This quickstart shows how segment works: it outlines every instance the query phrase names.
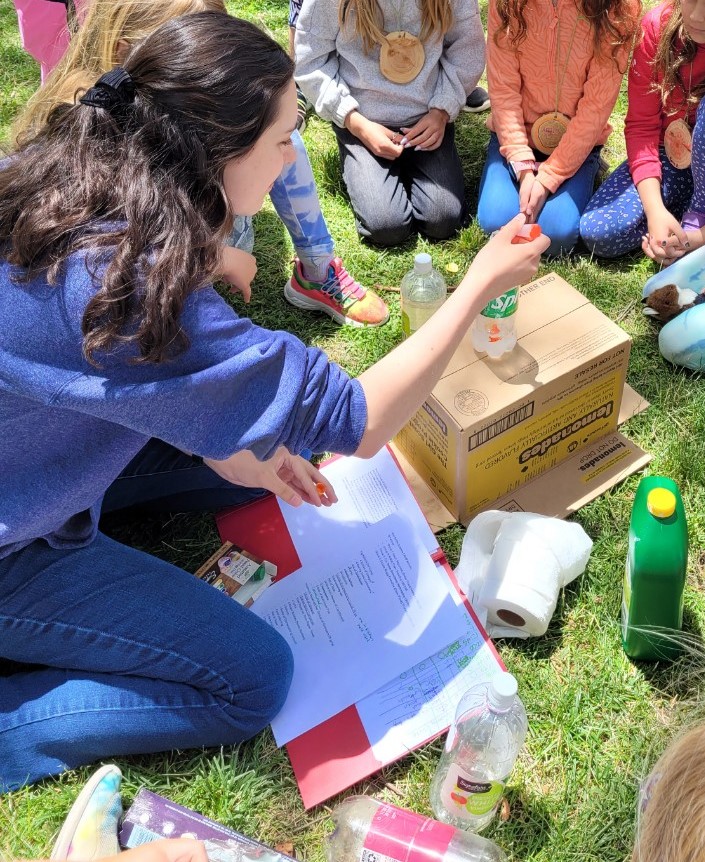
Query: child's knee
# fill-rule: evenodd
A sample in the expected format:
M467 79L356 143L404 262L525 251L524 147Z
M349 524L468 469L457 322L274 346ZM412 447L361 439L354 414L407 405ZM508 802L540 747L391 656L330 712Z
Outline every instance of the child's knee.
M375 217L364 220L358 219L358 232L360 236L371 244L384 247L392 247L400 245L408 240L412 231L412 224L410 220L402 217L396 218L390 213L386 216L381 213Z

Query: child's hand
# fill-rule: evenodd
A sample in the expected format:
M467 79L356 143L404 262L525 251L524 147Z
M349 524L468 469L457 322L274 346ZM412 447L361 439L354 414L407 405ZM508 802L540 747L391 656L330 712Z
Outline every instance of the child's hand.
M445 110L433 108L411 128L402 127L401 131L405 134L400 143L406 148L412 148L423 151L431 151L437 149L443 141L446 126L449 120L449 116Z
M689 240L680 223L665 207L661 207L658 211L647 218L648 233L642 240L642 248L645 254L652 259L660 262L671 261L685 254L689 249Z
M521 210L526 214L527 223L535 223L537 220L548 196L548 191L538 178L535 177L529 193L528 201L525 208Z
M526 214L533 186L536 180L535 173L531 170L526 170L521 175L519 182L519 212Z
M269 491L294 507L305 501L317 507L322 505L329 506L338 501L332 486L321 472L304 458L292 455L285 447L280 446L271 458L261 461L251 452L246 450L238 452L223 460L203 459L204 463L220 476L233 484L251 488L262 488Z
M251 296L251 284L255 277L257 270L257 264L254 256L240 249L225 245L222 250L221 259L221 270L220 275L221 279L231 285L231 292L241 292L245 303L249 303Z
M550 246L550 239L544 234L529 242L512 244L512 240L527 221L524 215L520 213L497 232L477 254L470 268L482 274L480 280L488 283L485 302L488 302L505 292L518 285L524 284L531 280L537 272L541 254Z
M208 862L203 842L192 839L179 838L160 840L148 843L127 851L118 855L106 858L104 862Z
M401 138L399 134L378 123L372 122L355 110L346 117L345 126L354 135L375 155L381 158L392 160L396 159L403 151L404 147L400 145Z

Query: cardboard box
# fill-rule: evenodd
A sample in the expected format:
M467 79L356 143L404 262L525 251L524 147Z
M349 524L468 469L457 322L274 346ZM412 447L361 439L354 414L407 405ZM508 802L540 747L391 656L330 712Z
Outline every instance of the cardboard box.
M479 512L489 508L515 508L540 512L551 507L551 492L543 481L544 506L534 504L520 490L568 460L575 461L573 486L568 493L556 493L565 511L550 511L546 514L567 514L571 509L571 495L588 500L597 494L582 494L581 478L604 490L608 477L627 475L648 461L648 455L617 433L630 349L629 336L559 276L553 273L520 288L517 320L518 344L512 352L495 361L474 353L468 333L429 398L394 440L397 448L454 519L466 522ZM549 485L564 484L556 474ZM580 461L585 449L590 454Z
M276 566L255 556L230 542L225 542L195 573L196 577L225 593L245 607L250 607L254 602L271 583L276 574Z

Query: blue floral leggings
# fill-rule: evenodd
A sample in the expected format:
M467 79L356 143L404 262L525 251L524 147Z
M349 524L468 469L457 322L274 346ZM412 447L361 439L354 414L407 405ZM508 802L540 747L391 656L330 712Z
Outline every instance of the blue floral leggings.
M586 246L598 257L613 258L640 248L642 235L647 232L647 220L637 191L631 177L627 163L623 162L598 189L589 202L580 221L580 234ZM672 166L661 147L660 158L662 171L661 190L664 205L679 221L687 210L705 214L705 111L701 102L693 129L692 162L690 169L677 169Z

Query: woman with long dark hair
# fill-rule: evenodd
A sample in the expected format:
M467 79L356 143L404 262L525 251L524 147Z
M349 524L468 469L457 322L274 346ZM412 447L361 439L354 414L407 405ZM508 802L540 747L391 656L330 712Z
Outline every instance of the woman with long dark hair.
M437 380L472 319L490 299L533 275L545 242L510 244L523 219L508 225L478 256L459 287L428 325L355 380L286 332L269 332L236 315L210 284L234 215L253 215L289 159L297 109L291 59L255 26L218 12L202 12L166 22L131 52L121 67L103 76L73 105L58 106L41 129L0 168L0 638L0 655L15 671L0 677L0 792L105 756L237 743L263 728L282 706L292 673L289 646L263 621L183 570L108 539L98 531L99 513L129 507L174 510L217 508L240 501L255 487L275 492L293 505L322 502L315 484L326 479L297 454L305 448L371 456L410 418ZM336 499L326 482L325 505Z

